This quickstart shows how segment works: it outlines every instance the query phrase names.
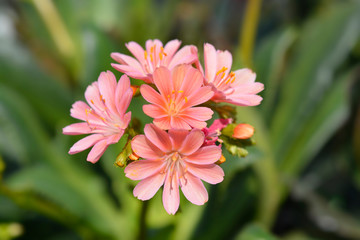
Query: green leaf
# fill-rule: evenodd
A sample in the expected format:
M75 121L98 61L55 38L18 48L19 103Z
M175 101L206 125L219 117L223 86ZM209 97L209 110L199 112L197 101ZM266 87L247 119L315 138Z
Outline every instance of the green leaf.
M278 106L275 112L271 127L271 132L272 142L276 150L278 162L284 161L284 152L297 139L309 117L318 111L319 102L321 102L327 89L331 84L334 71L349 53L352 47L355 43L359 35L360 25L360 9L359 4L347 2L333 5L327 11L323 11L320 15L311 19L300 33L300 39L290 66L285 73L284 80Z
M279 240L279 239L268 232L260 226L255 224L253 224L246 227L239 233L235 239L236 240Z
M212 186L209 196L209 202L208 202L201 219L191 239L205 239L209 240L214 239L228 239L230 238L229 234L246 222L249 221L254 214L256 199L256 193L257 185L252 171L248 168L243 171L235 175L231 179L227 178L219 185Z
M292 175L297 174L318 151L326 142L338 128L342 125L349 115L349 100L348 98L349 94L347 90L351 79L355 76L357 68L340 77L332 87L326 92L324 97L321 102L317 106L317 111L309 118L305 121L303 125L299 126L301 132L291 146L285 153L284 160L281 165L282 172Z
M263 100L260 106L263 114L268 122L271 115L272 114L280 84L280 80L283 74L285 67L288 53L297 36L297 31L293 28L287 28L278 32L277 32L264 40L260 45L259 49L255 55L255 71L257 75L257 81L264 83L266 89L260 94L263 96Z

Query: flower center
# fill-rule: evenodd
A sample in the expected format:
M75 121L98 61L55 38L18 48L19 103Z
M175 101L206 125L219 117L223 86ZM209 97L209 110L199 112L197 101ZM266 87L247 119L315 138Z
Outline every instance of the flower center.
M229 69L225 67L222 67L216 74L213 82L217 89L221 90L225 90L231 86L229 85L235 81L235 73L231 71L228 75L226 72Z
M155 43L150 49L150 51L144 51L144 55L145 61L144 66L147 73L152 73L155 69L156 68L164 64L163 63L164 58L168 55L164 52L164 48L160 46L160 50L161 51L157 52L157 48Z
M185 96L183 96L183 90L180 90L176 92L174 89L171 94L167 96L168 103L167 105L168 113L170 116L174 116L178 114L182 107L184 102L185 103L188 102L188 98Z

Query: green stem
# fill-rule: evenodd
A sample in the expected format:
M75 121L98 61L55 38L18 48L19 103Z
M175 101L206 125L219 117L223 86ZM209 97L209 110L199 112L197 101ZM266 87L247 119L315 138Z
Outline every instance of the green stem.
M143 201L140 216L140 222L139 220L140 225L139 230L138 240L144 240L148 237L147 236L146 232L147 234L146 218L148 210L149 201Z
M258 25L261 6L261 0L249 0L246 8L241 32L240 41L240 55L245 66L250 68L253 66L252 62L252 58L255 40Z

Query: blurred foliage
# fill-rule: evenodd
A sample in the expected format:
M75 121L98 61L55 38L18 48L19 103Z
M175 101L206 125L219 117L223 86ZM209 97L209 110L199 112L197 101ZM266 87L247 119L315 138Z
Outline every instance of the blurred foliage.
M0 3L0 239L114 239L284 239L360 239L360 153L360 93L359 73L360 47L360 2L355 0L307 0L235 1L119 0L89 1L53 0L7 0ZM70 104L82 98L87 85L96 80L100 72L111 69L110 52L128 52L123 44L129 41L136 41L143 45L148 38L159 38L165 42L174 38L182 40L184 44L196 44L202 53L203 42L211 42L219 49L228 49L233 52L235 69L250 65L257 74L257 80L265 84L262 104L255 108L236 107L237 122L246 122L255 126L255 145L246 149L250 153L244 158L235 157L224 151L227 161L221 165L226 175L224 182L215 186L207 185L210 201L204 206L194 206L182 196L179 214L168 216L162 207L160 192L149 202L141 202L132 196L133 182L125 178L122 169L113 165L128 140L124 137L117 145L111 146L98 164L93 165L85 161L86 152L68 156L67 150L79 137L62 136L61 128L73 122L69 115ZM136 97L130 106L134 116L139 118L144 100ZM142 125L151 120L142 118Z

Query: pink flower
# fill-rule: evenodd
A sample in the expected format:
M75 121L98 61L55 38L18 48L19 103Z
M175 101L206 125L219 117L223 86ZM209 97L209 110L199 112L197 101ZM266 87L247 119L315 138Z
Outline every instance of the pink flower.
M214 145L215 145L216 141L218 141L218 138L221 134L221 130L227 126L228 124L232 123L232 119L230 118L228 119L218 119L214 120L213 124L208 128L203 128L202 130L205 135L205 139L203 145L203 146Z
M201 73L196 69L188 65L183 64L176 67L171 71L164 67L161 67L155 70L153 76L154 82L160 93L156 91L148 85L144 84L141 86L140 91L142 95L150 104L143 106L143 112L154 119L154 124L163 129L177 128L178 129L191 129L191 127L201 129L206 127L206 121L212 117L213 112L210 108L204 107L193 107L209 100L214 95L210 87L202 87L203 83L203 78Z
M117 143L124 133L124 131L127 127L131 118L131 112L125 113L131 101L133 92L130 86L129 78L125 75L121 77L118 83L112 72L108 71L100 74L97 82L95 82L86 89L85 97L89 105L82 101L78 101L73 104L71 111L71 116L85 122L72 124L62 129L64 134L70 135L91 134L75 143L70 149L69 154L74 154L94 146L87 157L87 161L94 163L97 162L109 145Z
M231 52L216 50L213 45L206 43L204 46L204 57L205 71L204 75L205 79L205 85L212 86L215 93L212 99L215 102L226 102L240 106L254 106L259 105L263 98L257 95L255 95L264 89L264 84L257 82L255 82L256 74L249 69L241 69L234 72L230 71L232 64L232 57ZM201 66L198 62L197 64L201 70Z
M138 135L132 141L132 148L135 153L144 159L130 163L125 169L126 176L133 180L141 180L133 190L134 196L141 200L147 200L153 197L163 184L163 204L166 211L170 214L175 214L178 209L180 200L179 195L179 186L187 199L194 204L201 205L208 201L208 193L201 180L205 181L211 184L217 184L223 180L224 174L223 169L214 163L221 158L221 149L216 145L200 147L204 141L204 135L202 131L198 129L189 130L171 129L168 132L164 131L152 124L147 124L144 129L145 135Z
M131 53L135 56L135 58L119 53L112 53L111 57L121 64L110 64L117 70L124 73L133 78L143 80L148 83L153 83L152 75L156 68L163 66L171 70L177 65L182 64L192 64L198 59L196 46L189 45L191 46L186 46L177 51L181 43L179 40L173 40L167 43L164 48L161 41L156 39L146 41L146 51L140 45L135 42L129 42L126 46Z

